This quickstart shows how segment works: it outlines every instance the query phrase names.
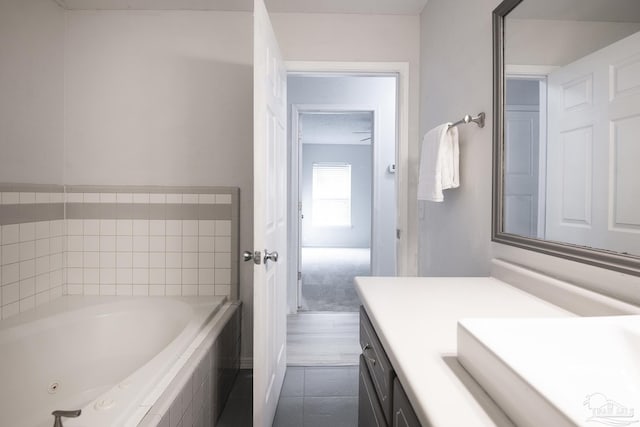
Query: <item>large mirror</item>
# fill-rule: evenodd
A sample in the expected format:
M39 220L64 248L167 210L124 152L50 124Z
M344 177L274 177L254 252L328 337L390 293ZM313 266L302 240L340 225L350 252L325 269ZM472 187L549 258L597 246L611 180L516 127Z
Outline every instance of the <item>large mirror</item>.
M505 0L494 12L494 169L493 240L640 276L640 0Z

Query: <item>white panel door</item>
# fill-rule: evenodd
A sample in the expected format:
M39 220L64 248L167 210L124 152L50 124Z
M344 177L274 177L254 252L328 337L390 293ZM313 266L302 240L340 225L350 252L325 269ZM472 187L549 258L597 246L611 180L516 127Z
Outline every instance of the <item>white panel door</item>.
M254 314L253 325L254 331L253 354L254 359L253 382L253 425L257 427L271 427L286 370L286 295L287 259L286 174L287 170L286 153L286 73L277 42L263 0L255 0L254 5L254 242L255 250L262 252L254 267ZM271 259L266 259L269 253L273 254Z
M514 111L506 110L505 115L505 190L504 231L522 236L537 237L538 215L538 196L540 128L540 115L538 111Z
M640 230L640 167L640 52L640 33L637 33L549 74L548 85L549 116L548 159L546 238L586 246L639 254L638 242Z

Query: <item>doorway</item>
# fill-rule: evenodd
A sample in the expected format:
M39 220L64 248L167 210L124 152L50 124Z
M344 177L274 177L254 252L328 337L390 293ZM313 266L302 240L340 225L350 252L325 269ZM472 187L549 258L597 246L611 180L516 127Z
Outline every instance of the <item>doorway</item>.
M298 309L302 311L357 312L360 303L353 284L354 277L371 275L371 255L374 115L374 111L302 111L298 110L298 135L300 158L298 227L300 231Z
M394 276L396 272L398 213L396 161L398 133L397 92L398 74L378 74L295 73L288 76L287 90L290 116L290 253L291 276L294 286L288 289L289 314L288 321L288 365L357 365L360 349L358 345L358 312L360 303L354 284L355 276L379 275Z

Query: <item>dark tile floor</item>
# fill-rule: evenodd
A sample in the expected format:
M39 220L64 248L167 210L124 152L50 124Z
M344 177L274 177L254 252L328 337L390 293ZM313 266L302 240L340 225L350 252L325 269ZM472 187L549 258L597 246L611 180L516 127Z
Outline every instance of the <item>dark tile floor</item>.
M273 427L357 427L358 396L358 366L346 367L288 367L274 421ZM219 420L219 427L251 427L251 388L252 376L250 370L242 370L238 376L226 406Z

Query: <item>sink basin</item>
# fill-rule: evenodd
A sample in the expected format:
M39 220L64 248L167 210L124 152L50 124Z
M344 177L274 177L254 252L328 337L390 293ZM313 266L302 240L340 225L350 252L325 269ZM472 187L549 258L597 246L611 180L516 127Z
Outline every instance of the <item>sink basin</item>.
M640 425L640 316L545 319L463 319L458 322L458 359L464 367L517 425L534 427L595 426L601 425L614 426Z

